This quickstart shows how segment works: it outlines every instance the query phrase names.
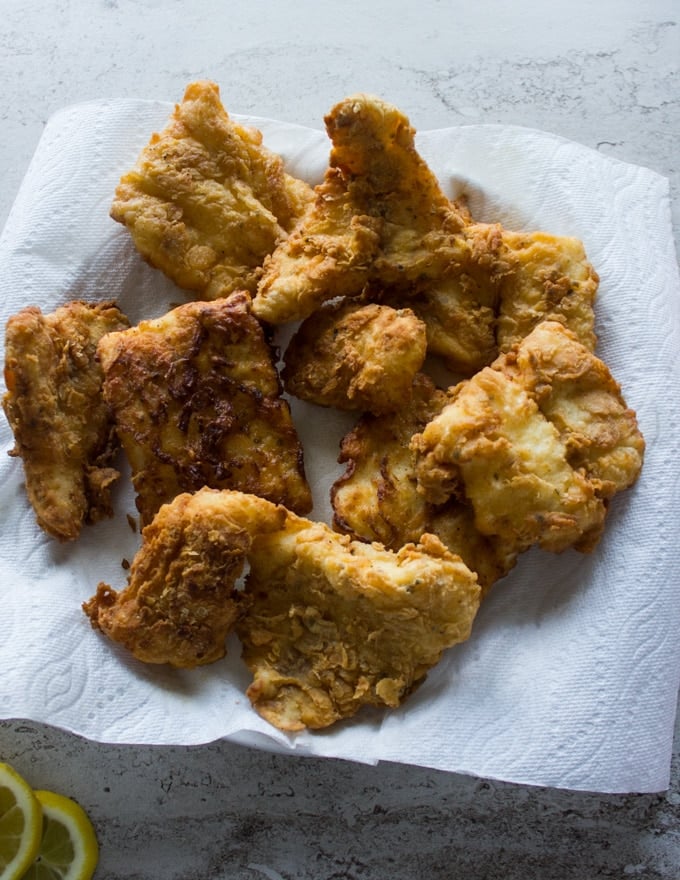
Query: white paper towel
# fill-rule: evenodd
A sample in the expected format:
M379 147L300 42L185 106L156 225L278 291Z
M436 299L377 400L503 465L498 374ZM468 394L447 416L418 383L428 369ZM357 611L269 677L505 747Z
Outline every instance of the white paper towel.
M605 536L593 555L529 553L484 602L469 642L451 650L399 711L370 710L323 733L281 734L258 717L243 694L250 680L233 639L226 660L192 672L144 666L92 630L80 607L102 579L120 589L126 580L120 560L132 558L139 541L125 518L135 507L127 479L116 497L117 518L87 529L78 543L63 546L40 533L25 498L20 462L5 455L14 443L5 419L0 422L0 558L2 565L0 632L0 716L48 722L98 741L121 743L196 744L223 737L264 748L372 762L389 760L519 782L607 792L662 790L667 786L680 670L680 632L678 414L680 410L680 287L671 229L667 180L648 170L608 159L589 149L542 132L503 126L475 126L418 133L418 146L450 196L465 192L477 219L580 237L602 280L597 305L598 353L607 361L638 417L647 442L646 462L638 485L614 499ZM2 322L25 305L38 304L45 312L72 298L115 298L133 321L158 315L185 297L169 282L139 259L125 230L107 216L114 187L153 132L164 126L171 105L139 101L82 104L60 112L49 121L0 240L0 311ZM306 451L306 467L315 492L315 518L329 520L328 487L340 470L336 462L339 439L354 419L294 401L293 410ZM291 172L316 183L327 164L329 146L325 133L270 120L235 117L261 128L266 145L283 155Z

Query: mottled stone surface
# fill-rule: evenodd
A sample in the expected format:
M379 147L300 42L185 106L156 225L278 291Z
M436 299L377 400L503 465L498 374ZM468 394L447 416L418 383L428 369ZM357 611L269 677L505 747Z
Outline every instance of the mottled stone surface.
M97 825L102 851L99 877L119 880L202 880L214 878L330 880L334 878L380 878L400 880L465 877L480 880L582 880L599 877L677 878L680 874L680 796L675 773L673 788L668 794L618 797L530 788L396 765L366 766L344 762L271 755L224 743L192 749L100 746L31 724L1 723L0 749L29 779L45 787L68 790L88 808Z
M680 231L680 7L676 0L618 0L555 2L481 0L475 4L397 0L283 3L278 0L237 4L176 0L8 0L0 20L0 79L5 87L2 112L0 218L3 224L48 115L66 103L128 95L176 101L189 80L206 75L219 81L228 109L320 126L323 113L338 99L355 90L373 91L404 108L418 129L473 123L509 123L549 130L621 159L650 167L671 179L676 242ZM676 730L675 760L670 791L657 795L608 796L538 789L395 765L370 766L273 755L223 743L191 749L102 746L25 721L0 722L0 758L12 762L36 786L67 792L83 803L94 819L101 842L100 880L167 880L385 878L469 878L473 880L585 880L600 877L680 878L680 730Z

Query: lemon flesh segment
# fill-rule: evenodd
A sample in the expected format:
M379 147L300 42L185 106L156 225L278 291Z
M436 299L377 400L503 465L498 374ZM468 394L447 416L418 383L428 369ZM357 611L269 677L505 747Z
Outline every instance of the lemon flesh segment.
M42 831L42 822L41 807L30 786L11 766L0 762L0 880L18 880L34 860L39 849Z
M23 876L21 880L90 880L98 863L99 850L95 831L85 811L73 800L65 796L47 791L37 790L35 795L42 808L42 837L39 850L33 863Z

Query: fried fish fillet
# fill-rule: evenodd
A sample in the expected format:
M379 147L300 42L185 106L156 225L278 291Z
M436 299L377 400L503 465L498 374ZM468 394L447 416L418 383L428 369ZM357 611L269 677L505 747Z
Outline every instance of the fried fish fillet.
M458 267L473 258L474 247L464 234L470 218L467 211L449 200L442 192L436 178L415 148L415 133L407 118L396 108L370 95L358 94L340 101L325 118L326 128L332 143L329 166L323 182L315 188L316 198L293 233L279 244L268 260L253 304L255 315L273 324L306 318L326 300L339 296L358 296L369 282L413 292L413 285L443 278L451 266Z
M465 376L470 376L521 341L541 321L557 321L569 328L588 349L594 352L596 344L594 304L599 284L599 277L586 255L583 243L575 237L554 236L544 232L520 232L504 229L498 224L470 223L466 228L466 239L474 247L464 264L450 270L441 282L427 286L406 302L427 325L428 353L439 355L450 369Z
M474 508L476 526L485 534L496 535L522 548L536 544L555 553L572 546L585 552L594 549L604 526L608 500L617 489L632 485L640 470L644 444L633 413L627 409L607 367L558 322L543 322L517 347L456 388L444 409L412 440L418 482L427 499L438 504L452 496L466 498Z
M347 465L345 473L332 485L331 494L335 529L361 540L380 543L396 551L405 544L419 541L424 533L435 534L450 551L460 556L469 568L476 573L483 595L515 566L518 553L515 547L493 536L484 535L475 527L472 506L453 497L440 505L429 504L417 487L414 455L409 446L412 436L422 430L428 422L442 411L449 398L425 374L421 373L415 378L408 405L396 412L378 417L365 415L342 440L339 461Z
M364 705L397 707L440 658L445 649L468 638L479 603L479 590L475 575L434 536L423 536L420 546L407 545L395 554L376 544L353 542L324 525L289 515L284 530L256 535L249 557L250 569L245 590L248 608L236 626L243 645L243 658L255 678L246 692L258 713L275 726L286 731L323 728L353 715Z
M75 300L46 315L37 307L26 307L8 320L6 331L4 378L7 389L2 404L15 437L15 447L9 454L22 458L28 497L41 528L58 539L65 541L77 538L84 524L112 515L110 489L120 474L111 466L117 446L110 417L101 395L103 373L95 357L98 342L103 335L129 326L128 320L112 302L90 303Z
M322 523L314 523L261 498L235 491L203 489L193 494L183 493L161 508L151 524L144 529L142 546L133 560L127 586L119 593L102 583L83 609L93 625L142 661L190 668L223 658L227 634L235 627L243 643L243 658L255 677L247 692L257 712L283 730L324 727L359 710L364 705L397 706L440 658L445 649L468 638L479 603L479 588L474 574L433 536L424 536L419 546L410 545L395 553L339 535ZM235 588L247 560L249 569L244 590Z
M601 497L608 498L634 484L643 466L645 442L638 425L635 412L627 406L620 387L605 363L585 347L577 337L560 324L546 322L538 324L530 335L511 351L501 363L506 374L532 392L540 410L557 430L567 449L567 459L572 467L584 471Z
M398 109L370 95L357 94L340 101L324 118L332 146L327 174L315 191L315 199L293 232L267 257L253 306L255 315L272 324L304 319L326 301L339 296L370 298L397 308L408 306L427 324L428 353L442 356L450 369L467 376L490 364L499 352L508 350L542 320L558 320L573 330L591 351L595 345L593 303L599 281L579 239L505 230L499 224L475 223L466 208L447 199L434 175L416 149L414 128Z
M101 583L93 597L82 606L93 626L144 662L190 668L216 661L226 654L225 640L242 611L235 585L242 573L254 534L284 527L286 510L258 497L242 493L205 489L193 494L183 493L161 508L151 524L144 529L142 546L133 560L127 585L120 593Z
M426 325L428 353L439 356L447 367L457 374L468 376L491 363L498 354L497 332L496 327L501 287L510 265L503 255L503 230L499 224L470 223L465 228L466 251L461 260L451 264L441 278L415 285L409 296L402 291L387 289L376 294L377 300L394 305L408 305Z
M417 491L413 455L409 447L410 439L442 410L447 401L446 393L438 389L426 374L418 373L413 382L407 405L388 415L379 416L365 415L341 441L338 461L347 467L331 488L334 528L355 538L379 542L393 549L418 540L427 529L427 504L423 495Z
M442 503L452 496L466 497L474 508L476 525L482 532L521 545L525 550L535 543L547 550L560 551L600 533L604 525L605 508L594 487L582 472L574 470L567 462L567 450L556 429L541 413L536 403L523 387L499 371L486 367L460 387L453 401L412 440L417 456L417 475L420 486L432 503Z
M587 258L582 241L572 237L555 236L542 232L525 233L502 230L503 254L507 268L500 281L498 313L496 333L499 352L505 352L525 338L540 321L557 321L568 327L589 350L595 351L594 307L599 281L597 273Z
M154 134L132 170L120 178L110 215L127 227L141 255L181 287L194 292L201 299L215 299L238 289L255 290L265 256L288 234L312 197L311 187L285 172L282 159L263 146L261 132L235 123L223 108L217 85L208 81L191 82L163 132Z
M344 410L361 410L376 413L395 411L407 405L414 376L420 370L426 355L426 328L410 309L393 309L387 306L369 303L365 305L350 300L321 308L303 322L291 340L285 352L282 379L287 392L303 400Z
M129 330L103 337L98 348L105 377L103 393L115 419L116 429L132 469L132 479L143 524L149 523L160 506L184 491L194 491L205 486L236 489L262 496L304 514L312 508L311 492L304 473L303 452L286 399L282 398L273 352L257 319L250 312L250 296L245 292L237 292L219 301L185 303L156 320L144 321Z

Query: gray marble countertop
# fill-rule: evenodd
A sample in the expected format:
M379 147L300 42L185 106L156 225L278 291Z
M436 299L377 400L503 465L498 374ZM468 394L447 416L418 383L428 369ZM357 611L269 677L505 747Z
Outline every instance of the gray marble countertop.
M269 116L316 127L334 101L357 90L377 93L404 109L418 129L473 123L510 123L551 131L626 161L648 166L671 180L676 246L680 240L680 6L676 0L559 0L550 4L526 0L480 0L475 4L422 0L419 4L396 0L282 3L271 0L224 4L202 0L5 0L0 21L0 71L4 88L0 145L0 227L4 222L48 116L63 105L84 100L131 96L177 101L190 80L206 76L219 82L232 112ZM660 794L616 796L540 789L396 765L363 766L340 761L274 755L223 742L194 748L99 745L29 721L0 721L0 759L10 762L36 786L69 793L83 804L95 822L101 846L98 880L167 880L385 878L465 877L471 880L588 880L595 877L677 879L680 875L680 729L677 725L671 787Z

